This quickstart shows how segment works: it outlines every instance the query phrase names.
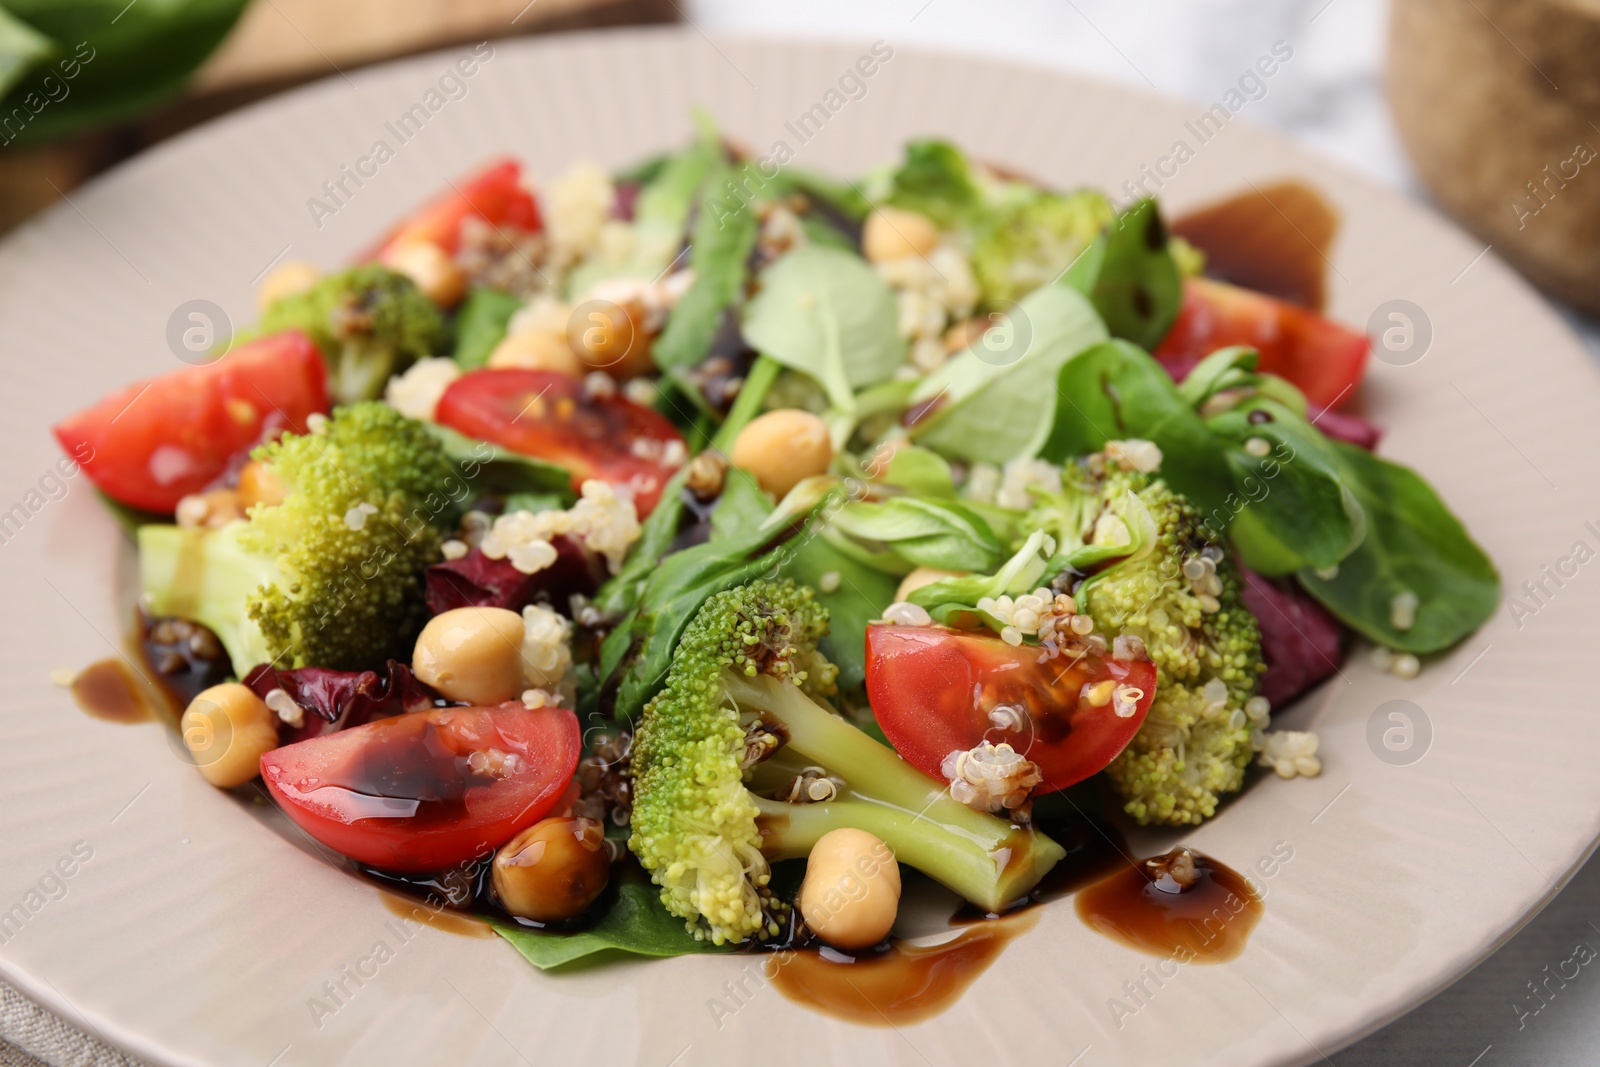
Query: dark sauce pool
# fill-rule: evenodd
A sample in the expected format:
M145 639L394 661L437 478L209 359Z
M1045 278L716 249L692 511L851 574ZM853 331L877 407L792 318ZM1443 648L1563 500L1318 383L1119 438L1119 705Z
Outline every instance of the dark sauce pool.
M1154 857L1133 866L1126 866L1076 894L1077 915L1091 928L1138 951L1154 956L1175 958L1181 962L1218 963L1238 957L1263 911L1262 901L1245 877L1204 854L1180 848L1162 857ZM1193 861L1193 880L1185 884L1166 870L1179 852L1188 852Z
M1171 230L1207 254L1206 275L1269 294L1319 312L1324 307L1326 256L1338 227L1338 214L1319 191L1303 182L1290 180L1254 187L1236 196L1189 213L1173 222Z

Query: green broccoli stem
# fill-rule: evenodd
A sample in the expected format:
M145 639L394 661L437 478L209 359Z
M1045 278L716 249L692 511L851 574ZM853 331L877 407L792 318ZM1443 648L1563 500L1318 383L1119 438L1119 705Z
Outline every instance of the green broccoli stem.
M893 850L898 860L922 871L979 907L995 912L1025 894L1066 852L1048 836L972 809L950 797L946 787L907 764L899 755L806 696L799 686L765 675L749 677L725 670L722 680L726 693L743 711L760 713L786 735L785 748L845 779L846 790L839 800L808 804L792 804L756 797L763 837L762 851L770 860L805 857L818 839L831 830L849 826L875 834Z

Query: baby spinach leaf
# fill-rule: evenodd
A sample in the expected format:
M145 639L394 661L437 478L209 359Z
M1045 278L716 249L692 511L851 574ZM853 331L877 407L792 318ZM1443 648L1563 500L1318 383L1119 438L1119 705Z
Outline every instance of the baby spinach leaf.
M1414 472L1350 444L1331 441L1344 480L1365 513L1366 535L1360 545L1339 563L1334 577L1322 578L1313 569L1299 572L1300 583L1339 619L1363 635L1392 648L1418 653L1440 651L1462 640L1493 614L1499 602L1499 577L1492 562L1430 486ZM1395 597L1410 593L1418 599L1413 626L1397 630L1391 619Z
M912 440L953 458L998 463L1035 454L1048 436L1057 406L1056 384L1060 368L1085 348L1107 339L1106 330L1090 303L1076 291L1062 286L1047 286L1028 295L972 346L923 379L911 397L911 404L930 407L911 429Z
M734 945L715 946L708 940L697 940L687 931L684 921L668 912L660 899L660 892L635 862L627 861L617 869L619 873L602 901L605 910L595 924L574 933L533 929L507 920L490 920L493 928L535 966L545 971L610 952L657 958L694 953L733 951Z
M493 350L506 335L509 322L523 304L521 299L509 293L486 287L472 287L462 305L455 322L456 342L453 357L463 370L472 370L484 366Z
M1254 396L1205 423L1218 440L1234 484L1228 500L1232 515L1206 516L1208 525L1218 534L1225 530L1247 566L1267 576L1287 575L1304 568L1327 568L1343 559L1361 539L1364 531L1363 510L1343 483L1340 465L1328 439L1287 407L1268 397ZM1266 442L1265 455L1253 454L1251 441Z
M1082 269L1071 269L1064 281L1088 295L1112 336L1134 342L1144 348L1153 349L1167 333L1176 317L1182 300L1181 274L1168 248L1168 232L1154 200L1146 199L1133 204L1114 219L1096 242L1102 247L1081 257Z
M829 521L833 528L856 540L881 545L909 564L949 570L987 572L999 564L1003 547L984 519L955 501L904 496L891 498L881 503L855 502L844 505Z
M644 585L677 536L686 507L683 498L683 490L689 474L688 464L677 470L664 486L656 507L642 523L640 536L630 550L620 570L597 591L595 602L597 608L608 615L619 616L631 611L636 603Z
M1054 463L1102 449L1107 441L1136 438L1154 441L1163 452L1162 476L1208 515L1224 507L1234 484L1217 438L1178 393L1169 375L1152 357L1127 341L1104 342L1079 354L1060 369L1057 385L1060 396L1054 425L1039 454Z
M890 459L881 480L887 484L898 486L921 497L955 497L953 472L948 462L930 449L912 446L896 448Z
M571 474L562 467L473 438L436 423L425 423L425 427L438 441L476 495L555 494L568 504L574 499Z
M663 331L651 350L656 365L666 371L693 366L706 358L726 312L743 298L747 274L747 260L757 238L758 222L747 200L737 195L732 183L739 168L720 166L711 172L703 191L691 240L689 263L694 272L693 283L673 309Z
M948 226L965 214L979 207L982 194L972 177L968 162L960 150L950 143L937 140L912 141L906 146L904 162L892 175L888 202L895 206L925 214L942 226Z
M885 380L906 360L906 344L899 335L895 298L886 283L860 257L838 249L811 245L797 248L777 260L761 273L761 291L745 307L742 325L744 337L751 346L782 365L810 376L825 390L833 407L843 410L854 408L854 389Z
M710 515L710 540L721 541L743 535L759 529L774 507L754 478L746 471L732 467L726 473L723 490Z

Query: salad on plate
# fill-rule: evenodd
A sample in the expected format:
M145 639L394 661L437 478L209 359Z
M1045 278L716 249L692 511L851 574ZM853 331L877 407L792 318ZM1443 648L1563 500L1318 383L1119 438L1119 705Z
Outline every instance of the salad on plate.
M1127 884L1120 907L1166 922L1195 900L1249 900L1250 888L1220 862L1184 846L1136 861L1120 830L1201 825L1260 779L1318 775L1316 735L1274 727L1273 716L1335 673L1358 638L1403 678L1471 633L1496 607L1496 569L1423 477L1376 454L1379 431L1348 408L1366 366L1368 340L1303 303L1208 276L1206 241L1185 239L1152 199L1122 205L1091 189L1056 191L929 139L853 182L757 163L705 123L693 144L616 174L582 163L536 189L509 158L456 182L342 268L283 263L262 282L260 321L205 362L115 392L54 428L138 544L140 668L170 697L183 752L211 785L275 804L295 827L383 886L479 916L542 969L617 950L641 956L777 948L800 960L891 964L926 958L898 940L920 908L961 906L967 940L1055 894ZM1097 929L1144 948L1123 920L1097 922L1080 893L1079 911Z

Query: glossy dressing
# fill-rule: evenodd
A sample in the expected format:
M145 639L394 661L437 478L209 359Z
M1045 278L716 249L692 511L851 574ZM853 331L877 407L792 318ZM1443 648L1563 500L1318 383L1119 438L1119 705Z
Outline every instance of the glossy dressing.
M1320 192L1305 183L1289 180L1261 186L1187 214L1173 222L1171 230L1207 254L1206 275L1262 292L1320 312L1324 306L1327 254L1338 226L1338 214Z
M1198 878L1185 887L1160 870L1161 864L1179 851L1124 867L1081 891L1075 899L1077 913L1089 927L1138 951L1183 962L1218 963L1238 957L1262 913L1262 901L1245 877L1215 860L1191 850Z
M1030 910L960 926L942 940L929 944L923 937L912 941L893 940L876 951L852 955L825 948L781 949L766 964L767 976L786 997L809 1008L859 1025L893 1027L913 1023L935 1016L956 1000L994 961L1011 940L1035 925L1038 915Z

